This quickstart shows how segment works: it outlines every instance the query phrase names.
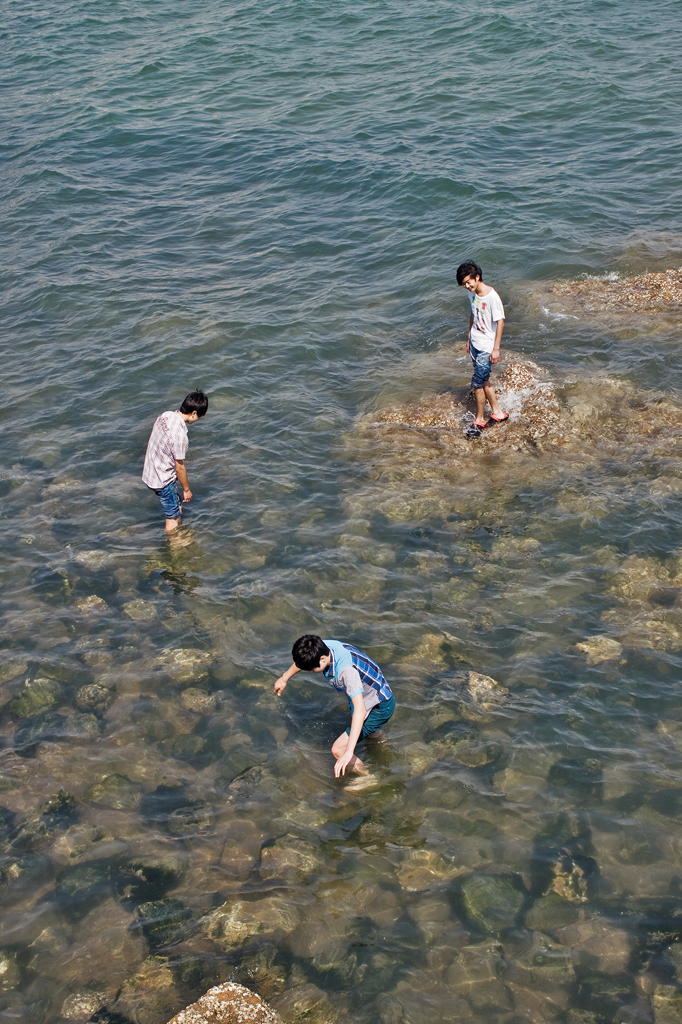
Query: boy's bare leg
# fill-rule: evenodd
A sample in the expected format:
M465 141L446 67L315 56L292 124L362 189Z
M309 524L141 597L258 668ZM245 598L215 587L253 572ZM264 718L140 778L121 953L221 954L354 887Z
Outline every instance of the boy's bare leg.
M487 382L482 390L484 395L483 406L483 410L485 407L485 399L486 397L490 405L492 415L498 417L504 415L503 411L499 404L493 387ZM478 403L478 390L476 393ZM484 415L479 418L483 419Z
M165 526L166 533L171 533L177 530L181 523L181 518L176 519L166 519Z
M486 423L487 419L485 413L486 390L483 388L479 388L474 391L477 407L475 422L482 425Z
M335 741L331 749L333 757L337 760L345 753L349 739L349 735L344 731ZM354 754L348 764L347 769L363 774L367 774L367 770L361 760Z

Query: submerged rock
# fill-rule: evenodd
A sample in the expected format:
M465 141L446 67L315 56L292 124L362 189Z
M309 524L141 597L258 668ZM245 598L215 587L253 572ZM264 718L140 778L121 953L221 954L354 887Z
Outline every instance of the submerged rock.
M553 892L535 901L535 902L525 916L526 926L532 930L552 935L556 930L575 923L579 917L579 910L574 904L558 894Z
M21 973L18 962L18 954L16 950L6 950L0 949L0 992L6 992L18 987L21 980Z
M238 901L229 901L209 913L202 921L202 931L221 948L225 950L236 948L252 938L273 937L280 937L292 931L299 922L299 916L294 906L281 896L271 896L254 902Z
M682 315L682 268L643 274L631 279L587 277L583 279L553 284L551 293L561 300L562 309L588 316L591 322L596 315L605 315L610 318L628 316L634 311L660 313L665 310L672 315Z
M107 711L116 698L114 693L109 689L99 684L95 683L85 685L78 690L74 702L77 708L84 712L93 712L102 714Z
M576 644L576 648L585 654L588 664L593 665L600 663L607 660L612 660L620 658L623 650L622 644L607 636L602 635L591 637L589 640Z
M140 787L125 776L117 774L113 774L104 778L101 782L93 784L86 790L83 799L107 808L119 810L138 810L142 796Z
M241 985L231 982L226 982L209 990L205 995L173 1017L169 1024L282 1024L281 1018L258 995Z
M495 875L473 874L462 882L462 898L467 914L476 925L486 932L496 934L515 925L525 899L525 893L521 885L512 875Z
M16 849L27 849L43 837L49 836L58 829L66 829L76 816L78 812L76 799L61 789L56 795L49 800L36 812L25 819L20 826L12 845Z
M70 1021L85 1022L103 1006L106 1000L102 993L84 990L70 994L65 1000L61 1009L61 1017Z
M491 677L475 672L469 672L466 685L469 695L474 702L486 708L504 702L509 694L509 690Z
M169 675L178 683L188 682L206 677L209 665L215 660L215 655L209 651L194 649L170 649L163 652L154 659L153 666Z
M290 881L305 880L311 875L319 871L322 865L321 859L314 847L302 840L290 835L286 835L277 839L273 845L264 846L261 851L260 875L265 879L281 878Z
M150 956L141 965L136 972L125 981L118 998L112 1009L130 1020L135 1024L157 1024L177 1001L178 995L172 971L168 966L168 959L160 956Z
M217 699L215 694L210 694L205 691L193 687L185 690L181 693L181 701L184 708L199 714L210 715L215 713L217 706Z
M288 1022L295 1024L299 1022L315 1022L315 1024L335 1024L338 1020L338 1014L325 992L311 984L304 984L291 989L273 1000L275 1006Z
M10 712L19 718L28 718L38 714L56 703L59 698L61 691L59 684L50 678L37 677L32 680L27 680L18 695L10 702L9 707Z
M148 622L152 621L157 618L157 608L155 603L141 599L136 599L124 604L122 608L123 613L129 618L135 621Z
M138 906L137 913L143 933L152 946L162 946L178 935L191 916L191 911L184 900L177 897L168 897L159 900L143 903Z

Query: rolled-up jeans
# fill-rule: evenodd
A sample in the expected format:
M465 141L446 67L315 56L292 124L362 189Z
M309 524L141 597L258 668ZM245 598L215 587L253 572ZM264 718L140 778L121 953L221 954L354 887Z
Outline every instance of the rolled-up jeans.
M177 480L173 480L161 489L154 489L154 491L159 497L166 519L177 519L181 518L181 508L178 497L177 486Z
M471 387L475 390L483 388L489 381L491 370L491 353L478 350L470 340L469 349L474 367L474 371L471 382Z

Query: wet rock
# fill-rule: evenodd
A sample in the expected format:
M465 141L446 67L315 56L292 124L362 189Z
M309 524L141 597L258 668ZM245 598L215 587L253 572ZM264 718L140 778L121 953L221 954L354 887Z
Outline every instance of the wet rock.
M548 782L555 787L572 791L577 801L582 801L602 797L601 789L602 769L601 764L595 759L587 758L583 760L565 759L556 762L550 769L548 775Z
M24 674L28 668L28 662L25 658L6 652L2 652L5 657L0 657L0 685L11 681ZM4 701L0 700L0 707Z
M169 1024L282 1024L281 1018L258 995L241 985L231 982L226 982L211 989L196 1002L173 1017Z
M464 880L461 887L463 904L468 915L475 924L485 932L496 934L515 925L525 899L525 894L520 883L515 877L506 875L495 875L473 874Z
M404 659L404 664L408 665L412 664L422 666L428 669L437 670L444 666L446 657L446 636L439 634L425 634L421 639L418 645L410 655Z
M556 930L576 922L579 918L579 910L574 904L556 893L552 893L536 900L525 916L526 925L529 929L552 935Z
M61 691L59 684L54 680L43 677L36 677L35 679L26 681L19 693L9 704L9 711L20 719L27 718L37 715L56 703L59 698Z
M655 1016L655 1024L678 1024L682 1019L682 989L676 985L658 985L652 996L652 1004Z
M475 672L469 672L466 686L469 696L477 704L487 708L504 702L509 694L508 688L503 686L491 677Z
M84 712L92 712L96 714L104 714L112 704L116 698L114 693L109 689L97 683L85 685L79 689L75 697L74 702L77 708Z
M606 974L620 974L627 971L633 949L633 940L626 930L615 925L605 917L596 917L577 925L570 932L574 948L574 959L581 965Z
M251 939L266 937L277 938L289 933L295 928L299 921L299 916L295 907L282 897L274 896L251 902L241 901L229 901L207 915L202 922L202 931L223 950L229 950L238 947Z
M27 852L9 854L0 858L0 886L4 899L8 901L33 890L47 879L52 873L53 869L49 858L37 853Z
M64 1000L61 1010L61 1017L70 1021L85 1022L104 1005L106 998L101 992L83 990L71 994Z
M113 774L92 785L86 790L83 799L109 809L122 810L138 810L141 800L141 792L140 787L125 776L117 774Z
M157 618L157 608L155 603L141 599L136 599L126 603L122 607L123 614L134 621L149 622Z
M103 613L108 610L108 605L103 599L95 595L90 596L76 603L76 608L82 615L91 616Z
M194 649L170 649L161 653L153 662L154 667L161 670L172 678L175 682L184 683L200 679L206 676L209 666L215 659L215 655L210 651Z
M219 868L222 875L227 879L234 880L246 881L260 859L260 854L262 837L260 831L249 821L237 821L230 824L229 834L220 858Z
M132 859L122 864L118 869L115 883L117 892L121 898L136 901L153 901L161 899L167 891L179 883L185 871L186 863L182 857L170 851L165 851L162 856L143 856Z
M260 873L262 878L270 880L277 878L281 878L291 882L298 880L303 881L319 871L322 865L321 859L314 847L302 840L290 835L286 835L277 839L272 845L264 846L261 851Z
M659 312L663 307L673 314L682 312L682 269L670 269L663 272L652 272L628 279L614 278L589 278L552 285L552 293L562 300L562 309L590 317L606 315L610 318L628 316L633 312Z
M215 694L210 694L205 691L192 687L181 692L181 701L184 708L199 714L210 715L215 713L217 706L217 699Z
M159 900L143 903L137 907L137 913L143 933L152 947L164 945L180 934L184 926L191 916L191 911L183 899L176 897L167 897Z
M588 865L584 860L581 864L575 860L567 850L561 850L548 866L551 876L551 880L546 891L554 893L570 902L583 902L587 899L588 881L592 865Z
M85 824L77 824L69 827L64 833L56 839L50 850L50 855L55 863L63 866L76 865L86 861L103 859L120 855L126 850L125 840L117 839L113 832L105 827L101 826Z
M497 946L475 945L460 948L453 964L449 967L446 975L448 987L458 996L466 998L476 1013L508 1011L513 1008L513 1002L509 990L500 979L505 966L501 948Z
M622 645L615 640L607 636L602 635L594 636L584 642L576 644L576 648L585 654L587 661L589 665L595 665L607 660L619 659L622 653L623 649Z
M275 1008L285 1019L290 1024L296 1024L300 1021L313 1021L317 1024L336 1024L339 1018L337 1012L329 1000L328 996L322 990L311 984L294 987L272 1001Z
M104 862L87 863L66 869L57 879L55 890L55 897L62 911L70 917L83 915L110 895L111 887L109 866Z
M209 804L193 804L174 809L166 818L166 828L172 836L187 838L193 835L206 833L213 825L213 811Z
M495 787L501 791L507 799L513 802L525 803L530 802L545 789L546 784L544 779L517 771L513 768L509 767L497 773L493 779Z
M7 992L18 987L21 981L21 973L18 961L18 954L16 950L6 950L0 949L0 992Z
M136 924L134 916L128 912L113 898L108 898L78 922L73 934L76 944L69 944L60 961L60 983L80 987L86 978L90 987L100 989L107 994L107 1003L113 998L125 980L144 960L148 953L147 944Z
M95 549L90 550L84 550L79 552L74 555L74 560L88 569L96 571L113 562L116 556L111 552Z
M41 839L49 836L58 829L66 829L77 815L78 810L75 798L61 789L57 795L48 800L36 813L27 817L20 825L12 845L16 849L26 849L32 846Z
M260 765L256 765L245 770L232 781L228 787L229 798L239 802L255 799L267 799L279 790L279 785L275 776L271 770Z
M173 756L177 758L182 758L191 759L199 756L205 751L207 744L207 740L198 734L182 734L175 742L173 746Z
M118 998L112 1008L116 1013L121 1013L135 1024L157 1024L167 1016L178 999L178 995L172 972L168 966L168 959L160 956L150 956L141 965L138 970L125 981Z
M462 870L460 866L448 862L439 854L432 850L410 850L397 873L398 880L403 888L412 892L425 891L429 889L447 884L460 874Z

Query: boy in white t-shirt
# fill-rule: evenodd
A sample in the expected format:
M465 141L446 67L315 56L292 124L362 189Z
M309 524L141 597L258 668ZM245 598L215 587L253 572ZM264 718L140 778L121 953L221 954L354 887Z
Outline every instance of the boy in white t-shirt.
M508 419L509 415L500 408L494 389L489 382L491 366L499 360L501 338L504 326L504 308L498 293L490 286L483 282L481 268L473 262L465 262L458 267L456 274L458 285L463 286L469 291L471 307L470 322L466 350L471 356L474 367L471 385L476 397L477 412L469 432L470 436L478 437L483 429ZM485 418L486 398L490 404L491 414L490 419Z

